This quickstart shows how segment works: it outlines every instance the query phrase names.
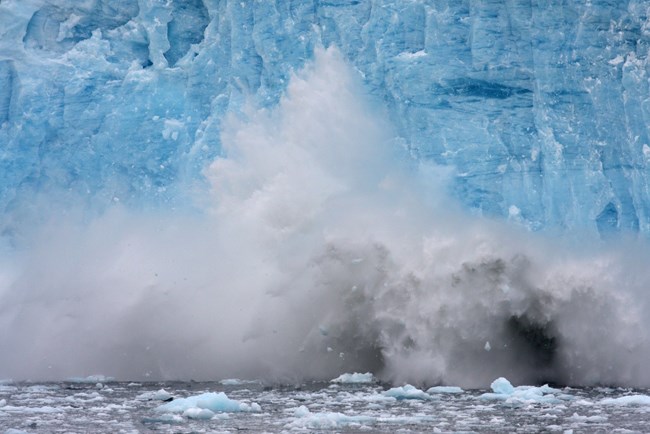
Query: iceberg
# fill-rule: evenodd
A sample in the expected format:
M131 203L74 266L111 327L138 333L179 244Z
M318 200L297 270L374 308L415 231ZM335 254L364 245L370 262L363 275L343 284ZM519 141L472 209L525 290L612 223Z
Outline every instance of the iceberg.
M494 393L485 393L480 395L479 399L486 400L494 400L503 402L505 405L518 406L529 404L560 404L568 400L574 399L574 397L564 393L558 389L552 388L546 385L540 387L530 386L522 386L514 387L506 378L500 377L492 382L491 387Z
M346 373L341 375L336 378L331 380L332 383L357 384L362 383L371 383L375 381L373 374L368 372L369 373Z
M165 404L156 407L156 412L167 413L184 413L188 412L185 416L193 418L206 418L209 413L200 410L207 410L212 413L209 418L218 412L257 412L261 411L261 407L256 403L247 404L228 398L226 394L222 392L217 393L213 392L208 392L188 397L175 399Z
M409 384L399 387L395 387L385 391L383 393L384 396L396 398L398 400L408 400L412 399L417 400L434 400L438 398L431 395Z

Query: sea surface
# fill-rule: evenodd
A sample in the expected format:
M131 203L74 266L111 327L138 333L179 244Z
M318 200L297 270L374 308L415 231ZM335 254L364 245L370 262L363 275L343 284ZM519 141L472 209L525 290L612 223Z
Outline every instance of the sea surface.
M370 432L377 433L412 432L487 433L491 432L630 433L650 432L650 390L615 388L571 388L551 389L531 388L506 397L489 390L475 390L452 393L429 393L415 389L410 398L390 390L390 386L376 382L365 384L310 383L285 385L271 385L258 382L227 381L223 382L167 382L133 383L105 381L95 383L90 382L31 383L5 383L0 386L0 433L144 433L301 432ZM179 413L167 412L158 408L168 402L207 392L224 392L228 398L247 405L258 403L261 411L214 412L200 411Z

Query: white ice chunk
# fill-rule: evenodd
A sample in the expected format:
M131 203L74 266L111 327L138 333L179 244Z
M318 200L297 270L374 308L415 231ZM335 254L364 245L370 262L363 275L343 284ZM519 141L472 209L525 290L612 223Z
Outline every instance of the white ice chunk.
M375 381L373 374L369 372L365 373L356 373L349 374L351 373L345 373L334 379L330 382L335 383L357 384L364 383L371 383Z
M566 400L574 399L571 395L564 394L559 389L555 389L545 385L540 387L530 386L522 386L514 387L507 379L500 377L494 381L491 385L493 393L486 393L480 396L479 399L490 400L496 400L503 401L507 404L514 405L533 403L558 404Z
M492 382L491 387L494 393L501 394L509 395L513 393L515 389L509 381L505 377L500 377Z
M172 395L164 389L159 389L161 390L155 391L145 392L137 396L136 399L141 400L154 400L165 401L173 397Z
M383 395L396 398L397 400L409 399L432 400L436 398L421 390L416 388L408 383L406 386L400 387L392 388L384 392L383 391Z
M568 420L572 422L581 423L602 423L607 421L608 419L607 417L603 416L596 415L592 416L586 416L580 415L577 413L573 413L573 415L566 420Z
M217 393L213 392L209 392L198 395L173 400L156 408L157 412L165 412L180 413L192 408L207 409L213 412L257 412L261 411L261 407L257 403L247 404L235 400L229 399L225 393L221 392Z
M608 405L614 405L625 406L629 405L650 406L650 396L646 395L630 395L617 398L606 398L600 401L601 404Z

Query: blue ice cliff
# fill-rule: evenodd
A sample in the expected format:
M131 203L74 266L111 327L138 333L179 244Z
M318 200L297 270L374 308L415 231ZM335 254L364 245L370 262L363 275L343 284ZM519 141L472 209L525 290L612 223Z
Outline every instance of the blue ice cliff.
M22 221L31 221L52 204L84 203L90 209L103 209L116 201L131 207L184 206L192 201L188 192L201 182L202 170L220 151L220 125L226 113L239 111L247 101L269 107L277 104L291 73L313 57L314 46L336 46L358 71L367 90L387 109L404 144L415 158L454 168L451 190L460 201L479 214L509 218L535 230L549 227L605 234L614 231L650 232L650 165L648 55L650 47L649 7L645 1L533 2L528 0L478 1L302 0L298 1L134 0L113 1L1 0L0 11L0 225L9 235Z

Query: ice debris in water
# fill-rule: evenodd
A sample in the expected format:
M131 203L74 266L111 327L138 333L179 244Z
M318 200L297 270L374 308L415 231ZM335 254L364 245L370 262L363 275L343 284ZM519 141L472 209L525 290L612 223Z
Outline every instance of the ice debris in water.
M373 374L368 372L366 373L356 373L349 374L351 373L345 373L334 379L330 382L335 383L357 384L366 383L371 383L375 381Z
M141 400L151 400L166 401L171 399L172 395L164 389L159 389L161 390L155 391L145 392L137 396L136 399Z
M436 398L421 390L416 388L410 384L404 385L406 386L392 388L384 392L383 391L383 395L395 398L399 400L409 399L432 400Z
M617 398L606 398L600 401L602 405L615 405L624 406L631 405L646 406L650 406L650 396L646 395L630 395Z
M462 393L465 391L461 388L456 386L436 386L429 388L426 392L429 394L457 394Z
M209 392L189 397L176 399L168 403L161 405L155 409L159 412L184 413L191 409L206 409L212 412L257 412L261 411L261 407L256 403L246 404L235 400L229 399L225 393L221 392L217 393L213 392ZM186 414L189 415L197 416L198 412L191 412Z
M540 387L530 386L522 386L514 387L506 378L500 377L492 382L491 387L494 393L485 393L480 396L480 399L502 401L507 404L512 405L517 405L535 403L558 404L574 398L570 395L564 394L561 390L550 387L546 385Z
M362 427L376 422L376 418L369 416L360 415L352 416L337 412L312 413L306 406L300 406L295 410L294 415L297 419L286 425L287 428L296 429L335 429L345 427Z

